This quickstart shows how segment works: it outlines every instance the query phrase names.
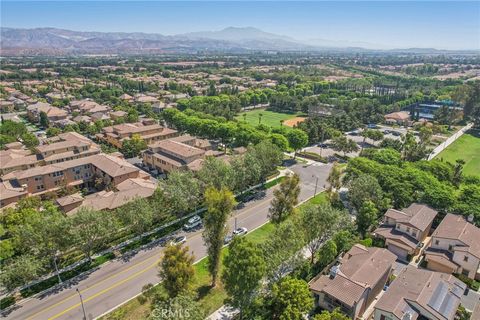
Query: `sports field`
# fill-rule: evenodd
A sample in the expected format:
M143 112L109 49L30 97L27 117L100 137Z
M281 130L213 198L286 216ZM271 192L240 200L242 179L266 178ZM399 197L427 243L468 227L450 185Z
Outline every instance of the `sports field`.
M442 159L449 162L454 163L458 159L463 159L466 163L464 167L464 173L469 175L473 175L480 176L480 131L469 131L463 135L450 145L438 155L437 154L436 159Z
M279 122L283 119L286 123L287 120L293 119L299 116L299 114L295 114L279 113L277 112L258 109L259 110L254 110L241 113L235 117L240 121L245 121L250 124L255 126L259 124L259 121L261 121L260 123L274 127L280 127L281 123ZM287 125L285 122L285 127Z

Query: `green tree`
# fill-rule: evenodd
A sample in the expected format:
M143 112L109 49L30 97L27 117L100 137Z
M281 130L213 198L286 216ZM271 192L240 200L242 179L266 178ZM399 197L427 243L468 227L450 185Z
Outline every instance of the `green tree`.
M51 137L56 136L62 132L61 129L60 129L56 127L51 127L47 129L46 132L47 137Z
M43 270L43 264L42 260L36 257L29 255L22 255L11 259L7 263L2 266L2 271L0 274L0 282L1 286L5 288L9 291L11 291L18 287L26 284L31 281L36 280Z
M303 209L303 213L299 220L299 229L302 233L303 237L311 256L311 264L313 265L315 261L315 255L327 239L328 239L336 232L346 219L342 211L334 208L328 203L327 204L313 205L309 205Z
M371 201L379 208L383 208L389 205L383 203L383 192L381 187L377 179L370 175L362 174L351 181L348 185L349 190L348 195L349 200L355 209L359 211L365 201Z
M336 203L339 201L339 197L338 192L340 189L342 185L342 177L343 171L342 169L337 162L335 162L330 170L329 175L327 178L327 183L328 181L329 185L327 189L327 193L331 203Z
M343 153L345 157L347 153L358 151L358 146L356 142L352 140L347 138L347 137L343 135L332 139L332 146L333 150L340 152L344 152Z
M48 128L49 126L49 121L48 117L46 113L42 111L39 115L39 122L40 126L44 128Z
M162 284L166 290L170 298L177 296L180 292L186 292L192 282L195 275L195 270L193 266L194 259L193 255L189 254L189 248L178 245L170 245L165 249L162 261L160 263L159 275L162 279Z
M287 132L287 139L290 147L294 149L294 158L295 160L298 150L299 150L307 146L308 142L308 135L303 131L299 129L292 129Z
M316 314L313 318L313 320L347 320L351 319L350 317L344 314L337 308L338 309L334 309L332 312L326 311L328 310L323 310L320 314Z
M463 168L466 162L462 159L457 159L454 166L454 171L452 179L452 183L458 188L460 185L463 179Z
M311 294L307 283L303 280L286 277L282 280L273 286L271 296L272 319L287 320L302 320L314 306L313 302L313 298Z
M360 153L362 153L365 145L366 139L368 138L374 141L378 141L382 140L384 136L382 132L378 130L370 129L366 129L360 134L363 136L363 140Z
M83 206L71 219L71 224L70 233L73 241L80 251L88 258L90 263L93 261L91 257L94 252L102 248L108 243L109 235L116 231L116 222L110 214L103 212L94 210Z
M224 257L224 269L222 277L225 289L231 300L230 304L240 310L240 319L242 319L244 313L250 305L254 295L260 285L261 279L265 276L266 270L266 265L260 248L243 237L235 237L230 245L228 254Z
M327 240L320 249L318 253L318 269L321 270L324 268L333 261L336 257L338 253L336 243L332 240Z
M120 222L127 228L131 230L137 234L141 234L149 230L149 228L153 225L154 219L154 213L152 208L149 202L144 198L137 198L117 209L117 216Z
M283 154L281 150L275 145L269 141L262 141L256 145L248 148L247 154L256 160L260 166L260 178L264 179L275 171L276 167L281 164L283 158Z
M129 158L139 156L140 152L143 150L147 149L147 144L142 138L139 134L133 134L131 138L123 141L121 150L125 157Z
M286 220L275 228L272 235L265 241L262 247L264 254L264 258L268 269L267 278L271 284L278 281L286 274L302 264L304 260L303 255L302 248L305 242L302 235L299 225L290 220Z
M184 214L196 208L200 203L203 197L202 192L202 188L199 180L195 178L194 174L190 171L186 171L174 170L169 174L167 179L160 182L160 184L162 191L162 195L165 199L166 204L171 211L178 214Z
M367 199L362 205L359 210L357 216L356 222L357 224L358 230L364 237L370 227L375 223L378 217L378 210L373 202Z
M39 145L39 141L37 137L32 133L26 133L21 136L23 143L27 148L32 149Z
M226 227L226 223L235 205L235 200L232 192L224 188L220 190L213 188L208 188L205 192L205 203L207 207L207 211L203 219L204 223L203 239L207 248L208 258L208 268L209 272L212 277L212 287L216 287L220 263L221 255L221 251L227 231Z
M275 223L283 222L287 217L295 212L295 207L298 203L298 197L300 193L300 188L299 183L300 179L298 175L295 174L290 176L286 176L281 182L278 189L274 189L274 197L271 203L269 210L269 216L271 221Z

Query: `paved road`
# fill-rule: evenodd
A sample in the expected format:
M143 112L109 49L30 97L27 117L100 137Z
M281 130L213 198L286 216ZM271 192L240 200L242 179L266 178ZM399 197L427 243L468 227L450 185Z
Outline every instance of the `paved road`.
M41 297L37 297L21 303L5 318L10 319L83 319L79 295L75 290L79 289L82 295L88 319L94 319L122 303L138 295L146 284L159 282L160 280L157 274L157 265L161 258L164 247L158 245L143 250L129 258L119 258L98 268L83 279L56 292ZM265 223L268 219L268 210L273 194L273 190L269 189L264 198L249 202L243 209L234 212L228 224L233 229L236 217L238 226L246 227L251 230ZM317 193L322 190L331 165L322 165L318 164L304 165L298 164L289 168L301 176L301 189L300 200L305 200L314 194L316 178L318 175ZM187 234L187 243L197 260L205 256L206 252L201 235L201 230Z

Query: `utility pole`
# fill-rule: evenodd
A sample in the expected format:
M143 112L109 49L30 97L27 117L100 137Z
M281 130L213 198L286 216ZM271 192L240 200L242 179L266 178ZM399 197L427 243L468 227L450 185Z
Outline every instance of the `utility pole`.
M314 194L314 198L315 197L317 193L318 180L319 178L313 175L311 176L316 178L315 187Z
M86 312L85 309L82 296L78 288L76 290L79 295L80 299L83 312L84 318L83 316L83 320L87 320Z

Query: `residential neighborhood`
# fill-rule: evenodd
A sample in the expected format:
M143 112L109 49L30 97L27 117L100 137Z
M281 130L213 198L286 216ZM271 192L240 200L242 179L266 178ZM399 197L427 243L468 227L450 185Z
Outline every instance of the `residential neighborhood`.
M0 315L7 320L350 320L480 320L480 45L479 2L313 1L309 2L169 1L2 1L0 61Z

